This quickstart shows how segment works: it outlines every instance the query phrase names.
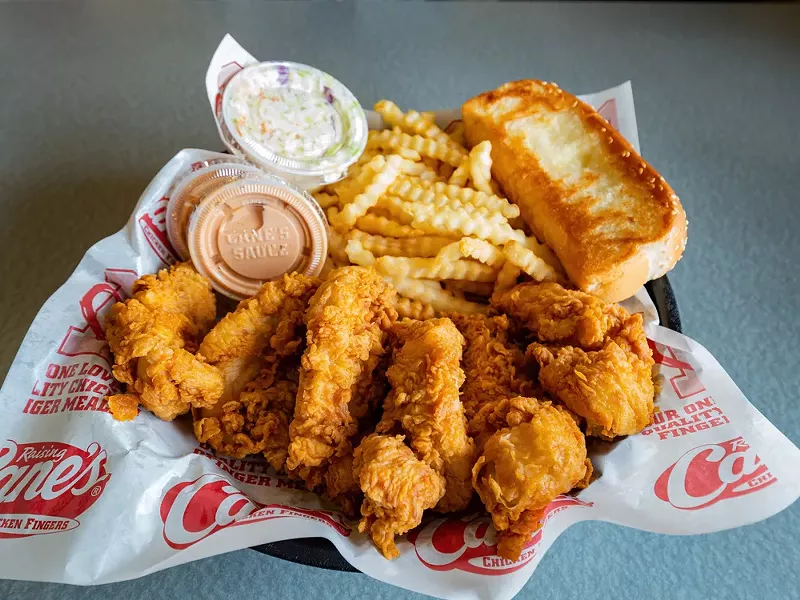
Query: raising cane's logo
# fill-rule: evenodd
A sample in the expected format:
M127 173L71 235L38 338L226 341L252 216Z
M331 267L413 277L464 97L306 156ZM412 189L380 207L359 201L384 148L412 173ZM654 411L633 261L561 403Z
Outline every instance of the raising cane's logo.
M128 269L117 269L109 268L104 271L104 281L93 285L80 299L79 306L86 324L82 327L70 326L57 351L59 355L71 357L94 355L110 363L110 356L102 324L113 303L124 300L129 293L133 283L138 276L135 271Z
M653 357L656 364L676 369L679 373L668 379L678 398L685 399L705 391L705 387L699 378L696 371L689 361L685 353L680 350L648 339L648 343L653 353Z
M277 518L296 517L314 520L330 526L343 536L349 536L350 530L334 512L296 508L282 505L262 505L253 501L234 486L226 479L214 474L205 474L193 481L179 483L166 492L161 504L160 513L163 524L163 538L169 546L176 549L186 548L229 526L238 526Z
M486 575L502 575L516 571L530 562L536 554L535 549L542 537L542 528L537 531L523 549L519 559L515 562L496 555L496 533L487 516L480 516L459 520L442 518L436 519L408 535L409 541L414 545L417 556L424 565L432 570L440 571L459 570ZM592 507L593 503L588 503L571 496L559 496L544 509L543 524L552 516L570 506Z
M687 452L658 478L654 486L655 496L679 509L686 510L695 510L704 508L726 499L753 493L770 485L777 480L749 445L739 437L728 441L700 446Z
M21 444L8 440L0 444L0 538L12 538L67 531L79 526L78 516L91 507L101 495L110 476L106 469L107 453L96 443L90 444L86 450L61 442L45 442Z
M165 264L170 265L176 262L177 258L173 251L166 232L166 228L167 204L170 198L165 196L158 200L152 209L139 217L138 222L144 236L153 251Z

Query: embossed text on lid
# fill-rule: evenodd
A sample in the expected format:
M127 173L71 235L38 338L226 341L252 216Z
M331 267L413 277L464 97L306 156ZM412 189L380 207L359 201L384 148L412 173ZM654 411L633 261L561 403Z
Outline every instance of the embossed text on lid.
M287 272L297 271L310 275L317 275L321 271L327 252L327 239L325 222L312 200L305 194L279 178L265 175L256 179L241 180L228 184L209 195L200 205L193 216L188 238L190 253L196 268L210 280L215 289L229 297L240 299L252 296L265 281L272 280Z

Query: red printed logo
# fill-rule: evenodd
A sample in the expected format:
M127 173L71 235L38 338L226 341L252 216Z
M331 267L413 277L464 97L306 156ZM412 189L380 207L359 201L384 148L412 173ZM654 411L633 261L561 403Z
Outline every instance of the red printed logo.
M163 524L163 538L169 546L176 549L186 548L227 527L242 525L279 518L297 517L315 520L331 527L343 536L349 536L350 530L338 514L328 511L304 509L275 504L261 505L251 500L226 479L214 474L205 474L193 481L180 483L172 487L165 495L160 508L160 514Z
M696 371L682 351L647 339L652 351L655 363L661 365L677 369L679 373L668 380L680 399L684 399L706 391L705 387L697 375Z
M20 444L7 439L0 447L0 538L14 538L72 530L81 524L75 519L93 505L102 493L110 475L106 470L107 454L97 443L93 443L85 450L61 442L44 442Z
M106 269L104 275L105 281L94 285L84 294L79 302L80 309L87 325L81 328L70 326L57 351L59 355L71 357L91 355L97 356L110 363L110 356L101 322L106 313L115 302L122 301L128 295L137 276L136 272L128 269Z
M157 201L152 212L148 212L141 216L138 220L140 227L145 238L155 254L166 264L170 265L176 262L177 258L173 251L166 232L166 218L168 197L163 197Z
M656 496L676 508L684 510L698 510L712 505L722 500L748 494L762 489L777 481L750 446L740 437L724 442L699 446L687 452L658 478L654 487Z
M530 562L536 554L535 549L542 536L542 529L537 530L526 545L517 561L508 560L496 555L496 534L488 516L481 516L459 520L442 518L436 519L408 535L408 539L414 546L419 560L429 569L439 571L459 570L486 575L502 575L516 571ZM555 514L571 506L582 506L589 507L594 505L570 496L559 496L544 509L543 524Z

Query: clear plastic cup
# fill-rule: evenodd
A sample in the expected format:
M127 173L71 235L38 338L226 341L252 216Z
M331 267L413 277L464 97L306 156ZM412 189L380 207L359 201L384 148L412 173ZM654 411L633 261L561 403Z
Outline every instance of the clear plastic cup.
M316 202L306 193L283 179L263 173L260 177L241 179L224 185L205 197L192 215L187 239L190 255L195 268L208 279L217 291L231 298L239 300L253 296L266 281L274 280L285 273L297 271L313 277L320 274L327 256L327 227L324 215Z
M344 85L329 75L313 67L291 62L265 62L246 67L232 77L225 88L216 113L224 141L230 150L270 173L275 174L305 190L312 190L342 178L350 165L356 161L366 146L368 131L366 115L355 97Z

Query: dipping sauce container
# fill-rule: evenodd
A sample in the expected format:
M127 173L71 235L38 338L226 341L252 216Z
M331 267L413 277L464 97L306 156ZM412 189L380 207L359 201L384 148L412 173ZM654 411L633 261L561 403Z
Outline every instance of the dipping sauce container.
M173 247L181 260L189 260L190 256L187 238L191 215L204 198L212 192L228 183L249 176L255 176L261 173L259 169L236 157L207 161L206 166L186 173L177 183L171 193L167 208L167 233Z
M298 271L310 276L319 275L327 256L327 229L325 217L318 205L308 194L286 181L274 176L263 174L254 178L239 179L216 189L205 197L191 216L187 240L190 255L196 269L209 280L217 291L229 297L239 300L253 296L264 282L276 279L285 273Z

